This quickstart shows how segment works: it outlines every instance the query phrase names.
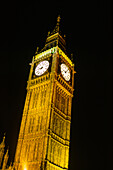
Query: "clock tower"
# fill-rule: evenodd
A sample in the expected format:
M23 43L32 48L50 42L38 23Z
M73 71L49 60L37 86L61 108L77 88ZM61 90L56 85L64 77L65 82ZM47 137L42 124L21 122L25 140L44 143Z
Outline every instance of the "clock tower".
M44 48L39 52L38 48L30 64L31 66L28 80L27 85L27 93L23 113L19 135L15 156L14 165L15 170L68 170L69 152L70 135L71 113L71 109L73 93L74 83L74 65L68 56L66 52L66 47L65 36L63 37L61 36L59 28L60 21L60 17L58 17L56 26L52 33L48 32L48 34Z

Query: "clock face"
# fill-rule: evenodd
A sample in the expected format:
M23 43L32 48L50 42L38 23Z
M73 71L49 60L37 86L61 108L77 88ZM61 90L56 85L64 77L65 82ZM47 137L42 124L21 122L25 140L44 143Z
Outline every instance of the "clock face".
M40 76L44 73L46 72L46 71L49 67L49 61L45 60L41 62L36 66L35 70L35 74L36 76Z
M69 81L71 76L69 68L64 64L61 64L61 73L65 80L68 81Z

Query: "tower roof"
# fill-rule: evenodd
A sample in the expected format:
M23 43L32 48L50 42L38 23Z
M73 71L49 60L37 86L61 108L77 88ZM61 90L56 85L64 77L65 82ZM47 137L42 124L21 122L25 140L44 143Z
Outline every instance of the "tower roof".
M66 38L65 34L63 38L61 35L60 30L60 19L61 19L59 15L57 18L57 23L53 31L51 33L49 30L46 41L44 48L39 52L42 52L51 48L54 47L58 46L59 47L66 53L66 45L65 36ZM38 52L38 47L36 53L37 55Z
M53 33L48 32L48 36L52 35L56 33L59 33L60 29L60 18L61 20L60 16L60 14L57 18L57 23L53 31L51 32Z

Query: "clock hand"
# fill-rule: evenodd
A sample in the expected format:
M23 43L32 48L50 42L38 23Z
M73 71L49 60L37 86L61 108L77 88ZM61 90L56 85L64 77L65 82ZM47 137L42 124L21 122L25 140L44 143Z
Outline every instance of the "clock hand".
M43 67L43 66L39 68L40 69L44 68Z
M64 72L67 73L68 69Z

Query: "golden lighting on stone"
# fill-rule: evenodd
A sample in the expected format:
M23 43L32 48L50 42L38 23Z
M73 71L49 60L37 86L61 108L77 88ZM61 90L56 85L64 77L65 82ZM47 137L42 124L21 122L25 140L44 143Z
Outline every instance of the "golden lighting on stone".
M37 52L34 59L32 61L28 82L27 89L27 93L23 113L19 135L18 140L15 157L14 164L14 170L37 170L41 169L46 170L61 170L65 169L68 170L69 154L70 135L71 115L71 109L73 93L74 83L74 65L65 53L58 46L47 49L40 53ZM61 71L61 64L65 65L66 70ZM43 69L45 61L49 64L46 66L44 71ZM65 75L63 71L66 71ZM38 70L42 69L41 72ZM34 75L37 74L38 76ZM60 18L57 19L60 20Z
M52 53L55 52L56 48L57 47L53 47L53 48L47 50L36 55L35 56L35 60L36 60L44 56Z
M24 169L22 170L27 170L26 164L24 164Z
M35 60L39 59L49 54L53 53L57 51L59 54L60 55L61 55L68 61L71 66L75 66L74 65L67 55L58 47L54 47L50 49L43 52L39 54L35 55Z

